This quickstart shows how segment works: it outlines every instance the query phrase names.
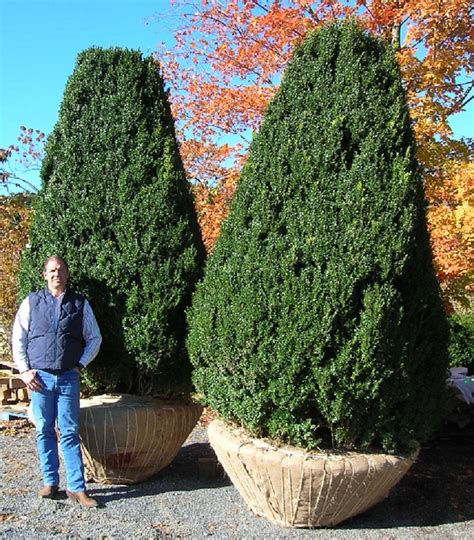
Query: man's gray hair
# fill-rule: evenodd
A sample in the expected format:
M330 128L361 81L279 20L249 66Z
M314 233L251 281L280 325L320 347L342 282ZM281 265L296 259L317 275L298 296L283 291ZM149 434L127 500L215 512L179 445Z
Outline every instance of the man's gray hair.
M43 272L45 272L47 266L50 261L55 261L59 262L64 265L68 273L69 273L69 269L67 264L66 262L61 256L57 255L51 255L53 256L49 256L45 261L43 267Z

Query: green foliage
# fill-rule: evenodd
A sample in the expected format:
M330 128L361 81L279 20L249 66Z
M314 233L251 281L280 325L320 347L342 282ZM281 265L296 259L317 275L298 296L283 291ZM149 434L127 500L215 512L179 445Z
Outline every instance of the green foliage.
M141 53L117 48L108 49L92 48L80 53L74 71L67 84L57 123L48 141L41 174L43 186L35 205L36 212L30 236L31 247L24 256L20 277L22 295L43 284L40 274L45 257L56 253L64 257L70 268L72 286L89 297L103 335L103 343L100 354L84 375L88 390L94 392L118 390L141 393L176 391L190 386L190 365L184 345L186 326L184 312L201 269L204 253L191 196L179 154L169 105L157 64L152 58L142 59Z
M454 314L448 318L449 328L449 338L448 343L449 367L467 367L470 375L474 374L474 315L471 313Z
M231 210L189 310L188 351L195 367L194 382L203 399L225 418L239 423L257 436L266 436L310 448L322 443L349 448L379 447L391 452L408 450L415 440L425 441L444 412L446 365L446 325L433 268L425 220L424 199L406 103L393 50L351 24L335 24L312 34L297 50L285 74L279 92L268 107L239 182Z

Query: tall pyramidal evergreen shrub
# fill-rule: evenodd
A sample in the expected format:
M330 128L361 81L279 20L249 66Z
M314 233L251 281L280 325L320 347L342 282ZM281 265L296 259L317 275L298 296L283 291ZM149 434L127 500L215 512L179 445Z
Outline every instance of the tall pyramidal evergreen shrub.
M446 324L433 267L426 225L422 182L415 157L415 147L398 67L390 47L359 29L354 23L338 23L311 34L297 50L286 71L279 92L270 103L243 170L231 210L205 272L203 282L198 285L189 314L188 349L195 368L194 382L203 399L225 418L238 423L257 436L270 437L308 448L325 443L335 447L356 448L379 447L389 452L408 451L416 441L425 441L437 424L445 406Z
M40 274L45 258L55 253L63 256L69 265L72 287L88 296L104 337L99 356L84 373L84 380L90 392L118 390L137 393L176 392L190 387L190 365L185 346L186 322L184 312L201 271L204 253L191 196L180 157L167 96L157 63L151 58L143 59L140 52L115 48L108 49L92 48L81 53L66 87L57 123L48 141L41 173L42 188L36 200L35 213L30 236L31 247L24 256L20 274L20 287L23 295L43 285Z

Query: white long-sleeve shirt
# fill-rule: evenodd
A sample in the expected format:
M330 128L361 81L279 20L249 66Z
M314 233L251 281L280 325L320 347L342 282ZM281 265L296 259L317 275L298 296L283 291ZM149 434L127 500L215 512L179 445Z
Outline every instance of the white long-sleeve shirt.
M13 360L17 369L22 372L30 369L27 353L28 337L28 332L30 317L30 306L28 296L22 302L15 318L12 333L12 350ZM85 347L79 362L85 368L96 356L99 351L102 339L98 325L89 302L85 299L83 310L83 336L85 343ZM56 326L58 324L60 308L64 293L57 297L50 295L53 306L53 321Z

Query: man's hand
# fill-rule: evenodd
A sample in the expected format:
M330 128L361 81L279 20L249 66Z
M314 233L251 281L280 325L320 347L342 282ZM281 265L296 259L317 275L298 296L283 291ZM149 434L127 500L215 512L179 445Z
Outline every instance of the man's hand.
M23 372L19 375L25 384L28 389L34 391L39 391L44 387L39 380L36 375L36 369L30 369Z

